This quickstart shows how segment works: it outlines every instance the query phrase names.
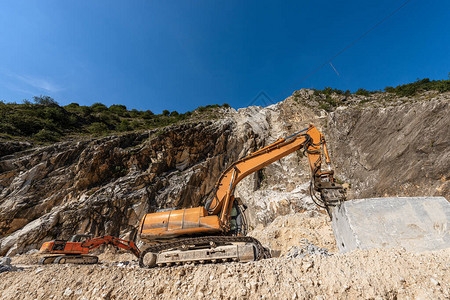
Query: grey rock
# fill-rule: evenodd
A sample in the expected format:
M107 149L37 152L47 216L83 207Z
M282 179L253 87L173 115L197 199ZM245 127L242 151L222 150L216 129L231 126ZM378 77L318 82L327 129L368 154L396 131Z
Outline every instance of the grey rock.
M5 266L10 266L11 264L11 258L9 257L2 257L0 260L0 265Z
M326 248L321 248L311 243L306 239L302 239L300 242L301 246L295 246L291 248L285 256L289 259L300 258L302 258L306 256L312 255L331 256L331 255Z

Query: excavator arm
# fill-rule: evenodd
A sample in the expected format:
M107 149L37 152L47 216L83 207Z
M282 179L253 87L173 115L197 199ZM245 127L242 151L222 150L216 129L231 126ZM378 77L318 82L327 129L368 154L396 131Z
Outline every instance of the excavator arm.
M112 236L101 236L103 237L98 237L90 239L87 240L81 243L81 247L84 248L88 248L90 252L90 250L94 249L103 245L112 245L118 248L123 249L129 251L139 258L140 254L140 251L136 245L133 241L125 240Z
M334 173L331 167L331 162L326 145L325 139L319 130L311 124L309 127L286 138L282 138L271 144L256 151L234 163L223 172L216 184L214 197L207 202L206 209L202 207L166 211L147 214L143 217L140 226L140 235L142 239L152 241L174 238L181 236L227 233L230 231L230 214L232 210L234 199L233 194L236 186L243 178L296 151L302 149L308 158L311 171L311 193L314 201L320 206L328 209L328 206L345 200L344 191L340 185L335 182ZM322 171L322 156L324 156L328 169ZM320 196L314 194L319 192Z
M261 149L234 163L223 172L216 185L216 192L214 197L207 208L210 215L214 215L219 214L220 220L227 227L233 202L233 195L235 187L243 178L292 153L303 148L306 155L307 155L311 171L311 181L313 189L321 194L320 198L313 199L320 201L325 208L333 201L337 199L329 197L330 190L340 190L339 199L343 200L342 187L336 184L333 176L334 172L331 168L331 163L324 136L312 124L309 127L286 138L282 138L271 144ZM328 170L322 172L322 157L324 155Z

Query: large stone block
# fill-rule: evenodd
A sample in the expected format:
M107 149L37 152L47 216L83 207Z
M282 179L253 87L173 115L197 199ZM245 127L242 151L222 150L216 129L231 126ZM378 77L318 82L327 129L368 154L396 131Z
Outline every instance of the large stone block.
M383 248L391 248L402 247L409 251L417 252L450 248L450 203L443 197L390 197L386 198L374 198L351 200L344 202L341 206L332 208L332 225L339 251L346 252L356 249Z

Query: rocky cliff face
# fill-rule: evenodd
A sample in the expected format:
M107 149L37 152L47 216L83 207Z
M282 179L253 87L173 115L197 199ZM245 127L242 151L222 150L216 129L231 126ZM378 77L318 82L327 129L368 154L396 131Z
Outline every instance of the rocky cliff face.
M249 153L275 140L304 128L312 122L323 131L328 141L338 178L351 184L350 197L429 195L440 195L450 199L450 123L449 94L429 94L411 99L398 99L384 104L385 95L375 95L370 99L351 98L341 100L346 104L332 112L321 110L311 90L301 90L281 103L265 108L253 107L237 110L222 110L223 118L216 121L168 127L163 130L127 134L96 139L60 143L50 146L15 152L4 144L2 149L8 149L0 159L0 255L21 253L39 247L43 241L57 238L66 239L76 233L109 234L133 239L140 219L146 212L168 207L185 207L202 205L211 194L215 182L226 166ZM248 215L251 227L271 222L276 216L301 211L317 209L308 197L309 169L300 152L289 156L244 179L235 192L249 206Z
M400 196L441 195L450 200L450 111L448 97L440 96L429 100L382 107L368 107L363 109L345 108L338 110L330 116L328 129L330 134L334 139L333 146L339 154L336 158L336 164L340 166L343 179L353 184L355 197L362 198L367 197Z

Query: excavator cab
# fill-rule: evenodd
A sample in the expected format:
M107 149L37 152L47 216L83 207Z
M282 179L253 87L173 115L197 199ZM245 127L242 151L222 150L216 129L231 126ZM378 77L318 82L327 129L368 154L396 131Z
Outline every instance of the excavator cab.
M51 250L58 251L63 251L65 248L66 242L68 241L60 240L55 240L53 246Z
M247 207L242 201L240 198L235 198L232 207L230 214L230 231L231 235L236 236L244 236L246 235L248 230L248 226L246 218L244 213L247 208Z

